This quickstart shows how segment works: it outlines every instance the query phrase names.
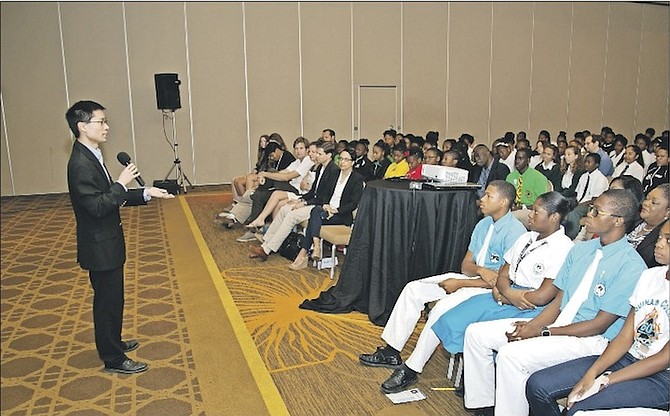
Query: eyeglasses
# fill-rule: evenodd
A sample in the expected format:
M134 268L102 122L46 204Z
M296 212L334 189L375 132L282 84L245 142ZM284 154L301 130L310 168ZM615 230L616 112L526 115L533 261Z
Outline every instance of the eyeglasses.
M100 120L90 120L86 123L97 123L101 125L101 126L108 123L108 120L105 118L104 118Z
M592 204L589 205L589 210L588 212L595 218L599 216L599 215L617 217L621 218L623 216L602 211L597 208Z

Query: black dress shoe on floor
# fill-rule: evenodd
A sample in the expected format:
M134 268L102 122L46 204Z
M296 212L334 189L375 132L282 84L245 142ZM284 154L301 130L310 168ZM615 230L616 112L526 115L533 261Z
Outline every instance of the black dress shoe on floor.
M125 374L134 374L146 371L148 369L148 365L145 363L135 361L130 359L125 359L121 364L117 365L105 365L104 371L109 372Z
M387 394L392 393L396 393L405 390L409 386L415 383L418 379L418 374L410 369L403 365L401 368L395 370L393 374L386 381L381 384L381 390Z
M487 407L483 408L473 409L474 411L475 416L494 416L494 407Z
M367 366L376 367L384 367L388 368L395 369L403 363L399 353L391 354L387 353L383 347L377 347L376 353L370 354L360 354L359 359L360 363Z
M139 341L133 339L133 340L126 341L122 341L122 342L124 346L124 353L125 353L133 351L139 347Z

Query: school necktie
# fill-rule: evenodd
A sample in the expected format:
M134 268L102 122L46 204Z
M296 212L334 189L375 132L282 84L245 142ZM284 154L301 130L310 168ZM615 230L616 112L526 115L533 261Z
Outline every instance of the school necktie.
M490 224L489 228L482 247L477 255L476 260L476 264L481 267L484 267L486 258L486 255L494 229L494 224Z
M552 326L563 326L571 324L578 310L584 301L588 299L590 289L594 279L599 263L603 256L602 250L598 249L595 253L594 259L593 261L585 273L573 296L569 300L565 307L561 312Z
M583 202L585 196L586 196L590 181L590 174L587 173L587 180L583 191L581 196L578 201L579 202Z
M626 175L625 174L629 168L630 166L631 165L626 165L622 172L621 171L621 175L620 176Z
M516 191L516 203L519 204L521 203L522 192L523 182L523 178L520 176L518 179Z

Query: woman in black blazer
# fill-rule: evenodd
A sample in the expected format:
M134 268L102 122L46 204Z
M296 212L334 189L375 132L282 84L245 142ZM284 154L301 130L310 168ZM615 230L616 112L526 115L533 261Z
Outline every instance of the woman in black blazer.
M670 216L670 184L666 183L660 185L649 193L643 201L640 216L642 220L635 227L632 231L627 234L627 238L629 243L634 246L649 268L661 265L655 260L654 253L655 243L659 236L660 229Z
M358 206L364 187L364 177L353 170L353 154L345 150L340 153L339 163L340 172L336 182L332 196L328 204L318 205L311 211L308 226L305 232L301 249L295 260L289 267L293 270L299 270L307 267L308 261L308 250L314 245L313 257L316 260L320 259L320 230L322 225L351 225L353 221L353 212Z
M564 196L570 198L577 198L576 188L582 175L585 171L584 166L584 159L579 148L576 146L568 146L565 151L561 169L562 175L560 186L557 190L559 192Z

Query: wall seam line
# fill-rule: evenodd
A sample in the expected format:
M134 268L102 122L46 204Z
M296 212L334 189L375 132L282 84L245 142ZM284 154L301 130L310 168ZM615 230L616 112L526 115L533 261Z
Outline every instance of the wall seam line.
M574 3L572 3L571 6L570 32L569 45L568 70L568 78L566 108L566 131L570 130L569 129L570 123L570 107L571 85L572 57L573 53L573 46L574 24Z
M68 82L67 69L65 53L63 33L62 18L60 2L57 2L57 8L59 31L60 43L62 63L63 68L64 82L66 101L67 108L71 108L70 107L69 87ZM74 137L71 132L71 140L74 141Z
M246 34L246 2L241 2L242 10L242 25L244 65L245 91L246 124L247 142L247 152L249 171L252 167L251 151L250 128L249 94L248 73L247 41Z
M3 124L3 129L5 137L5 145L7 153L9 173L10 175L10 180L12 191L12 195L16 196L15 184L14 179L13 168L10 149L9 144L9 138L7 126L6 114L4 104L4 100L3 91L0 90L0 109L2 114Z
M601 115L600 126L604 126L604 113L605 99L607 79L607 71L608 61L610 30L611 8L611 3L608 3L607 25L606 32L605 57L605 61L603 79L602 97L601 104Z
M493 60L493 46L494 16L494 4L492 1L491 6L491 17L490 40L490 51L489 74L489 83L488 106L488 123L487 121L488 129L488 135L487 140L492 143L491 136L491 117L492 111L491 107L492 99L492 82Z
M304 118L303 95L303 77L302 54L302 42L301 19L301 3L297 2L298 23L299 63L299 82L300 104L300 129L301 133L300 135L304 137Z
M183 2L185 40L185 51L187 79L187 91L189 110L189 124L191 140L191 158L192 168L191 172L193 176L193 183L197 183L196 176L195 143L193 121L193 112L191 88L190 53L189 45L188 26L187 2Z
M638 54L637 73L636 85L635 100L633 120L633 138L638 127L637 126L638 109L639 97L640 78L641 70L641 60L642 50L645 19L645 13L646 5L642 5L642 19L640 31L640 38Z
M532 11L532 19L531 26L532 24L531 35L531 40L530 63L530 80L529 84L528 111L528 122L527 129L530 133L531 129L532 107L533 79L534 59L534 47L535 25L535 14L536 2L533 2Z
M127 19L125 6L126 2L122 2L122 11L124 35L124 42L126 66L127 84L128 88L129 108L131 134L131 138L133 150L133 158L137 164L138 158L136 147L135 122L134 121L134 112L132 95L130 66L128 42Z

